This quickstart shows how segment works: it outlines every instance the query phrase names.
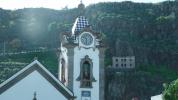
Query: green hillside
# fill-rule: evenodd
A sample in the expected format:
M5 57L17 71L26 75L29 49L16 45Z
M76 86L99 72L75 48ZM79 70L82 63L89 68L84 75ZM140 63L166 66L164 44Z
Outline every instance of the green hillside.
M153 95L160 94L163 89L162 83L168 83L178 78L178 2L174 1L168 1L156 4L146 3L135 3L127 1L128 2L101 3L87 6L85 10L85 15L89 20L89 24L92 24L92 29L103 34L106 46L105 66L111 65L112 56L119 56L134 55L136 59L136 68L134 71L124 72L118 75L116 71L111 70L110 74L106 78L106 87L107 99L118 100L118 99L129 100L133 97L137 97L141 100L149 100L150 96ZM43 8L24 8L26 9L12 10L8 10L0 9L0 52L15 52L28 51L36 49L43 49L47 50L59 47L59 38L61 33L70 33L73 24L78 14L77 8L71 9L56 10ZM57 71L57 59L55 50L49 52L45 52L22 54L0 57L0 62L9 62L30 63L34 57L38 57L39 61L43 63L50 71L56 75ZM8 78L19 69L12 71L11 67L8 69L2 69L0 73L0 78ZM125 86L123 95L119 96L119 92L112 92ZM120 84L120 76L124 76L124 78ZM5 72L10 72L10 75L4 76ZM109 90L109 85L115 86ZM105 71L109 73L109 70Z
M53 75L57 76L58 64L57 57L55 51L50 51L46 52L39 52L24 54L11 55L1 56L0 59L0 83L1 83L10 77L17 72L23 68L27 65L31 63L34 59L34 58L36 59L37 57L38 61L40 61L52 74L53 72Z
M169 1L157 4L135 3L130 2L112 3L101 3L93 5L86 7L85 15L88 19L93 29L104 34L106 39L105 43L108 44L107 54L107 64L110 64L108 60L114 55L119 55L118 51L121 50L123 54L133 54L136 56L138 65L163 65L178 69L177 68L178 62L178 51L178 27L177 19L178 13L178 2ZM71 28L78 14L77 9L72 9L56 10L41 8L25 8L27 9L14 10L12 11L0 9L0 46L2 51L4 43L6 44L6 52L11 51L30 50L42 47L45 48L54 48L58 47L59 43L59 39L60 33L71 32ZM125 44L132 50L123 50Z

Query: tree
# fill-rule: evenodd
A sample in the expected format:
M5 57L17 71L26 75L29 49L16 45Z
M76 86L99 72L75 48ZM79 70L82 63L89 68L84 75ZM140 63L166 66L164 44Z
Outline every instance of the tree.
M178 100L178 79L174 81L169 84L170 85L164 84L165 91L164 89L163 93L163 100Z

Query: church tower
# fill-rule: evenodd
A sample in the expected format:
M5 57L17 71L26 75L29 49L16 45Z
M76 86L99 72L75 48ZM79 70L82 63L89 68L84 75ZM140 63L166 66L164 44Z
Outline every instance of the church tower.
M85 5L81 2L78 6L78 11L79 15L76 19L72 28L72 29L71 33L63 36L63 45L61 49L61 51L59 59L59 78L62 82L63 80L63 74L65 78L66 85L69 89L73 91L74 95L76 98L76 100L104 100L104 47L102 43L102 35L99 33L93 31L87 19L84 15ZM61 70L63 65L65 70Z

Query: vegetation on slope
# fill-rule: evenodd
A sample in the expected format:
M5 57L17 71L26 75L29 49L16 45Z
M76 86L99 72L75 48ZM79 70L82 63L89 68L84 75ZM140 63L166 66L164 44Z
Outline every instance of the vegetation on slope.
M177 78L178 74L177 72L169 68L162 66L141 66L141 67L134 69L128 70L130 69L124 70L119 70L108 68L106 70L106 93L107 94L106 96L107 100L111 100L109 99L116 100L130 100L134 98L136 98L140 100L149 100L151 96L159 94L161 94L164 89L163 87L163 83L168 83Z
M106 66L111 64L111 56L117 56L134 55L136 58L136 65L138 68L136 72L132 72L122 81L115 72L111 72L112 75L117 75L108 78L107 82L111 82L116 86L110 91L115 91L115 96L111 95L107 96L108 100L111 98L118 100L117 98L122 98L117 95L118 93L115 89L122 86L127 85L124 93L123 97L128 99L134 96L141 98L148 99L152 95L159 94L162 90L162 84L166 82L166 83L176 79L178 70L178 28L178 2L172 1L168 1L156 4L133 3L126 1L128 2L114 3L102 3L91 5L86 8L85 15L89 20L89 22L92 26L93 30L103 33L105 35L106 43L108 44L108 48L106 52ZM0 47L2 51L10 52L14 52L24 50L30 50L42 48L48 49L53 48L57 48L59 45L59 38L60 34L65 32L70 33L72 25L76 18L78 14L77 9L70 9L56 10L40 8L35 9L31 8L24 9L16 10L13 11L0 9ZM56 65L57 60L55 56L50 57L51 53L47 54L43 53L35 54L23 55L7 57L7 59L11 59L17 61L25 62L30 63L35 56L39 55L38 59L43 63L47 63L46 66L50 66L49 70L56 71ZM121 80L123 85L116 84L120 82ZM0 58L2 62L5 58ZM136 88L133 87L138 87L138 91Z
M58 64L57 57L54 51L50 51L48 52L40 52L24 54L20 54L8 56L9 55L2 57L1 55L0 60L0 83L4 81L20 70L26 66L26 65L31 63L34 59L36 56L39 62L40 61L52 74L53 72L53 75L57 76Z
M178 79L172 82L168 85L169 84L164 84L165 90L163 92L163 100L177 100L178 98Z

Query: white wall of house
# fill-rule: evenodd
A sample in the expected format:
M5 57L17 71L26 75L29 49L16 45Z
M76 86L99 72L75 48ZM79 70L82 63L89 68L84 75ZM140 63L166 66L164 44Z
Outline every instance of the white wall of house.
M153 96L152 95L151 100L163 100L162 97L162 95L155 95L157 96Z
M74 95L77 97L76 100L82 100L81 95L81 91L90 91L91 93L91 99L89 100L99 100L99 51L96 47L95 50L92 48L88 49L76 47L74 49L74 71L73 80L74 78L73 89ZM76 81L77 77L78 78L80 74L80 63L81 61L87 54L91 60L92 58L93 66L93 75L96 80L96 82L92 82L92 84L93 88L80 88L80 81ZM84 99L87 100L89 99Z
M57 90L56 89L53 85L46 80L39 72L35 71L34 71L23 79L21 80L17 83L4 92L0 95L0 100L31 100L33 99L33 95L35 91L37 94L37 100L67 100L67 98L66 98Z
M135 56L127 56L123 57L113 57L112 60L112 67L115 68L122 68L120 69L129 68L135 68Z

